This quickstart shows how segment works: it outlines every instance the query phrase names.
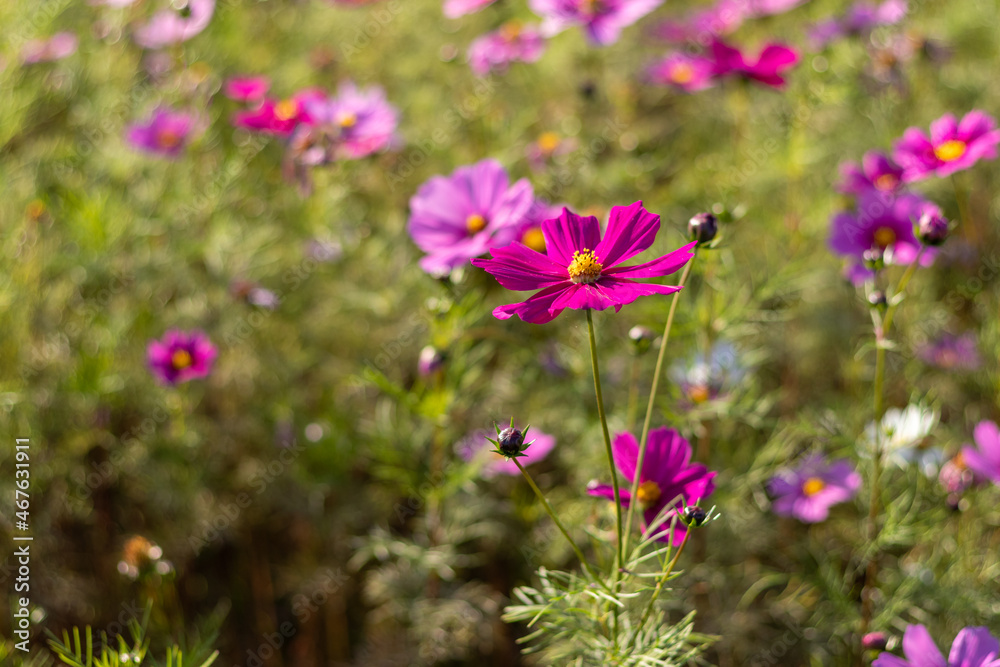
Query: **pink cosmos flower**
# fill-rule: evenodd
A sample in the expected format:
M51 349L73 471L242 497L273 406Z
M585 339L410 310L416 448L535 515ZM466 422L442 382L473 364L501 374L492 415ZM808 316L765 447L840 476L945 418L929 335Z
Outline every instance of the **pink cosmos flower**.
M847 501L855 495L861 484L861 477L846 459L829 463L820 455L816 454L807 458L795 469L782 470L768 483L768 489L775 498L773 505L775 513L785 516L792 516L804 522L813 523L822 521L827 518L830 506Z
M530 183L524 178L510 186L507 172L498 161L487 159L472 165L460 167L449 177L435 176L421 186L410 201L410 215L408 230L415 244L427 254L420 262L421 268L430 273L446 273L493 248L510 244L532 205L533 193Z
M495 453L494 447L487 438L493 434L484 430L477 430L465 437L455 445L455 450L464 461L471 461L482 456L487 461L483 469L483 476L489 478L501 475L520 476L520 471L512 459L507 459ZM531 443L518 459L522 466L527 466L545 459L555 446L557 438L530 427L525 440Z
M529 0L529 6L533 12L544 18L543 33L550 36L572 26L582 26L590 43L601 46L612 44L619 38L621 31L652 11L661 4L664 0Z
M877 6L861 0L852 5L843 17L831 19L820 23L813 27L810 33L810 39L816 48L823 48L832 41L842 37L855 35L859 36L868 34L876 27L880 25L890 25L898 23L904 18L908 8L906 0L886 0Z
M711 53L714 64L713 75L717 77L733 75L756 81L775 88L783 88L786 82L782 74L800 61L797 52L784 45L772 43L766 44L755 62L751 65L739 50L728 45L717 38L711 43Z
M150 341L147 350L147 359L151 372L167 385L174 385L194 379L208 376L218 351L206 335L199 331L186 332L178 330L168 330L161 340Z
M225 95L231 99L241 102L256 102L263 99L270 86L270 81L265 77L236 77L228 80L225 85L224 90Z
M838 189L845 194L859 195L869 191L874 190L889 194L896 194L903 185L903 168L897 164L888 156L880 152L870 151L864 155L861 167L853 162L842 165L841 170L843 181L838 185Z
M676 292L680 287L641 283L632 279L664 276L675 272L692 258L693 242L660 258L635 266L617 266L622 262L649 248L653 242L660 225L660 217L645 210L641 201L626 207L612 207L608 228L603 237L597 218L592 216L582 217L564 208L560 217L541 222L546 249L545 255L516 242L506 247L496 247L491 250L492 259L475 259L472 263L493 275L503 287L513 290L541 290L524 302L496 307L492 314L499 319L507 319L516 314L525 322L540 324L550 322L566 308L603 310L613 306L617 310L641 296Z
M135 147L146 152L163 155L172 158L176 158L186 146L195 125L195 120L193 116L187 113L175 111L165 107L160 107L153 111L152 117L144 123L130 125L126 134L127 141Z
M905 660L886 652L881 653L873 662L871 667L1000 667L1000 643L986 627L968 627L961 630L956 637L946 661L924 625L909 625L904 634L902 644Z
M467 14L477 12L496 1L497 0L445 0L443 8L444 15L448 18L454 19Z
M924 361L941 369L951 371L973 371L978 369L982 364L975 336L971 331L957 336L950 333L944 333L936 340L919 348L917 352L919 357Z
M541 225L545 220L558 218L564 207L551 204L543 199L537 198L534 202L518 228L513 240L518 242L540 253L545 253L546 249L545 240Z
M328 143L327 161L339 159L357 159L385 149L392 143L398 123L398 112L386 99L383 88L375 86L360 90L350 81L340 85L335 97L306 99L304 105L308 125L323 134L324 143Z
M523 26L517 21L509 21L498 30L484 35L473 41L469 48L468 59L471 68L476 75L483 76L491 72L503 73L507 70L509 63L516 61L531 63L540 59L545 49L545 40L536 26Z
M670 531L671 517L681 511L685 505L703 500L715 490L714 479L717 473L708 470L704 465L690 462L691 450L689 443L673 429L658 428L650 431L642 469L639 473L639 485L636 497L643 511L643 530L653 523L661 511L668 510L667 520L656 528L659 540L678 545L684 540L688 528L678 520ZM616 435L611 447L616 467L629 483L634 482L638 458L639 444L634 436L627 432ZM613 485L595 484L588 488L589 495L614 499ZM632 500L628 489L618 489L622 504L626 508Z
M180 0L180 2L174 2L169 9L162 10L153 15L150 21L136 30L134 36L135 41L141 46L148 49L158 49L190 39L200 33L208 26L215 9L215 0Z
M666 85L670 85L686 92L693 92L705 89L711 86L714 64L712 60L702 57L689 55L681 52L676 52L670 54L650 68L649 73L650 79L655 83Z
M959 123L952 114L946 114L931 123L929 137L916 127L908 128L895 146L894 158L904 169L904 180L910 182L921 180L930 176L945 177L955 172L969 168L981 159L994 159L997 155L997 146L1000 142L1000 133L993 118L982 111L972 110Z
M258 109L238 112L232 117L234 126L282 136L289 136L300 123L307 123L311 121L306 108L309 102L326 99L326 93L318 89L310 88L301 90L290 98L283 100L278 100L266 98Z
M996 484L1000 485L1000 430L993 421L981 421L976 427L973 434L976 447L966 446L962 449L962 459L978 478L991 481Z
M59 32L44 40L37 39L26 41L21 50L21 61L26 64L33 64L43 62L49 62L65 58L75 53L78 47L78 38L72 32Z
M748 4L749 8L749 16L756 18L784 13L808 1L809 0L749 0Z
M749 16L750 8L746 0L719 0L716 4L704 10L698 11L682 19L665 21L658 26L654 32L660 38L673 43L689 42L703 44L708 44L712 37L720 36L734 32Z

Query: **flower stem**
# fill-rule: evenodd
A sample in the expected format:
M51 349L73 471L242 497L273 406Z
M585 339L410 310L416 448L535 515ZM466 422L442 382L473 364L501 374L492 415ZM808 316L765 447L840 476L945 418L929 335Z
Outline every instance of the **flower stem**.
M664 574L659 580L656 587L638 624L634 630L632 638L629 643L630 644L642 629L653 610L655 603L662 591L664 585L668 581L677 562L686 545L693 529L689 528L686 532L681 544L677 551L670 562Z
M580 561L589 578L596 583L600 584L604 589L609 590L606 584L594 574L582 552L555 513L543 494L530 475L521 464L516 456L512 459L542 504L546 512L556 525L559 530L570 545Z
M617 547L614 580L617 581L619 571L623 564L623 554L622 521L621 502L617 471L614 461L611 443L604 406L592 312L591 308L586 309L589 335L590 347L597 405L603 433L612 482L616 512Z
M637 471L632 482L630 498L634 498L638 491L640 476L638 472L642 470L646 452L652 415L660 377L662 373L667 345L681 289L674 293L665 326L655 368L640 440L635 470ZM630 503L627 513L624 536L623 551L627 550L635 509L635 503ZM686 265L680 278L678 286L683 287L689 275L697 254L697 246L694 255Z

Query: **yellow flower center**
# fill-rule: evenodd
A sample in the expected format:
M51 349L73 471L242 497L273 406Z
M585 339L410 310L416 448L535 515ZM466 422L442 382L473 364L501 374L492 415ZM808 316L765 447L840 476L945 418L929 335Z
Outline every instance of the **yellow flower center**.
M193 360L189 352L185 350L176 350L171 357L171 363L175 370L182 370L191 366L193 362Z
M549 131L542 134L538 137L537 145L543 153L550 154L560 145L560 139L557 133Z
M952 460L954 465L961 470L966 470L968 467L965 461L964 456L960 451Z
M517 20L511 20L502 25L499 30L501 36L508 41L513 41L521 34L522 28L521 22Z
M874 184L877 189L881 191L892 191L898 184L898 178L892 174L883 174L875 179Z
M603 268L602 264L598 262L593 252L587 248L582 251L574 251L573 257L572 261L567 270L571 281L575 284L590 284L596 282L600 276Z
M280 120L289 120L293 118L298 114L299 106L295 100L289 99L277 103L275 106L274 111L275 116Z
M888 227L879 227L874 233L873 237L875 244L884 249L896 242L896 234L894 230Z
M951 162L961 157L965 152L967 146L965 142L957 140L949 140L936 147L933 152L937 158L944 162Z
M694 77L694 71L690 64L682 62L674 64L670 70L670 78L674 83L681 84L685 84L691 82Z
M521 241L524 245L538 252L543 253L546 251L546 245L544 236L542 230L538 227L532 227L525 231Z
M648 507L657 502L661 495L661 490L658 484L652 481L642 482L638 488L636 496L640 504L644 507Z
M466 227L469 234L475 234L481 231L486 227L487 223L485 218L478 214L472 214L467 217L466 222Z
M179 134L170 130L163 129L156 132L156 139L157 143L161 148L170 149L177 147L181 142L182 138Z
M811 497L819 493L826 487L826 483L820 479L815 477L811 477L806 479L802 486L802 491L807 497Z
M357 117L355 114L348 112L339 115L337 119L338 124L343 128L349 128L354 126L357 122Z
M708 387L703 385L697 385L691 387L688 391L689 398L696 404L700 404L706 402L710 397L710 393Z

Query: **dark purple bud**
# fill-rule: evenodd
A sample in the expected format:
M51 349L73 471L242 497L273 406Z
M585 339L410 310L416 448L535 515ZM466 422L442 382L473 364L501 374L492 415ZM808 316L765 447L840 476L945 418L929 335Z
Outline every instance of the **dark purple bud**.
M704 524L707 519L707 514L700 506L686 506L680 518L681 522L688 526L693 528L700 527Z
M497 440L498 448L503 455L509 457L515 456L521 452L522 446L524 441L524 437L521 431L513 427L504 428L499 434Z
M882 632L870 632L872 633L865 634L862 639L862 647L866 650L880 651L885 650L887 643L887 636Z
M718 231L718 219L711 213L704 212L697 214L690 219L688 226L689 239L697 242L699 246L705 245L714 240Z
M925 211L921 216L918 223L917 235L923 243L929 246L937 246L943 244L948 235L949 229L949 221L935 211Z

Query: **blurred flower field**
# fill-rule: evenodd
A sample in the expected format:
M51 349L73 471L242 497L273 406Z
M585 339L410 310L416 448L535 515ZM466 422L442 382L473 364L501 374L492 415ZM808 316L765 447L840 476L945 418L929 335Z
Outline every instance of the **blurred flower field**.
M0 3L0 253L0 435L0 580L11 610L0 617L0 664L200 667L627 665L995 667L1000 664L1000 231L1000 80L1000 5L994 0L715 0L45 0Z

